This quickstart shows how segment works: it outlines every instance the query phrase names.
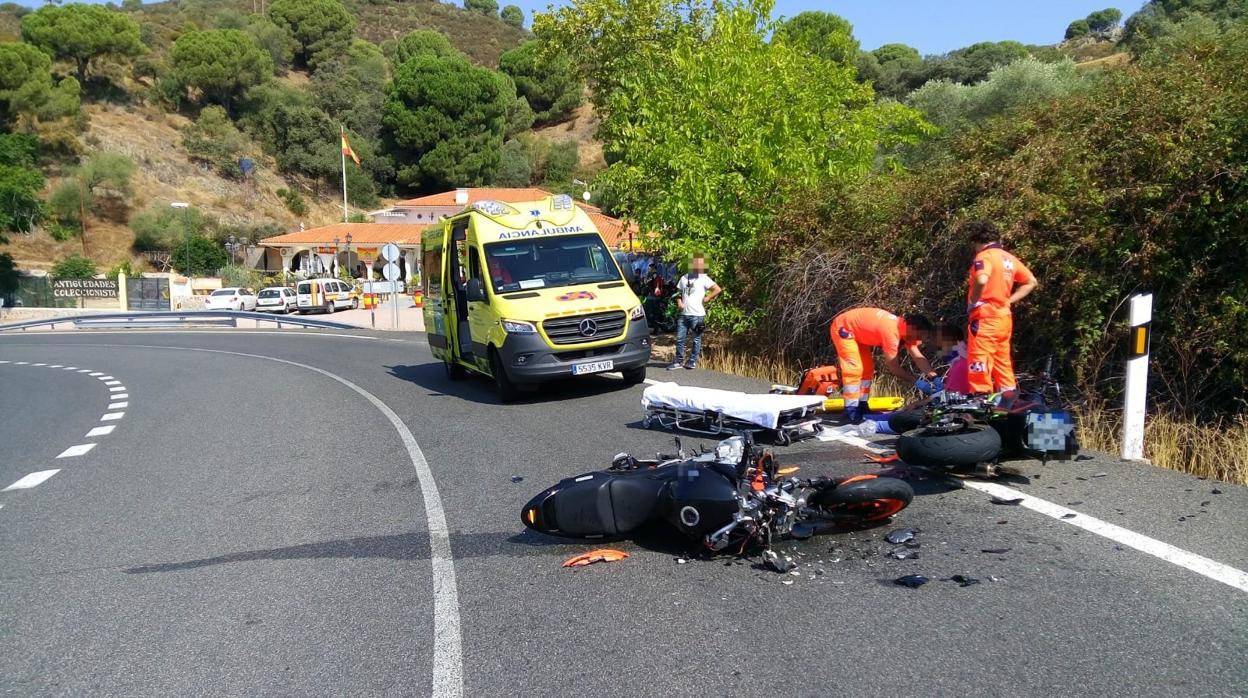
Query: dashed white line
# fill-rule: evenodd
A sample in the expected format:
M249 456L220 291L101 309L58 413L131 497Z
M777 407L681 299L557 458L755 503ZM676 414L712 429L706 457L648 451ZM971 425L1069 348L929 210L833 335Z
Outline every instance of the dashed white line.
M115 412L111 413L107 413L102 416L100 421L113 421L121 419L124 416L125 412Z
M77 367L71 366L67 366L62 369L62 370L71 371L77 370Z
M28 365L28 362L24 361L19 361L14 363L16 364L14 365Z
M112 392L121 392L126 390L124 386L111 386L113 387L109 387L109 391Z
M104 381L111 380L115 377L108 375L103 375L99 377L98 376L98 380Z
M128 401L122 401L120 402L115 402L108 405L107 409L111 410L122 409L128 407Z
M110 399L117 400L122 400L130 398L128 394L123 393L121 394L117 394L109 395Z
M21 489L29 489L37 486L51 477L60 471L60 469L52 469L48 470L35 472L27 475L0 491L4 492Z
M34 367L42 367L48 365L45 363L33 363L35 364L30 364Z
M116 425L109 425L105 426L101 426L91 429L85 436L85 438L89 438L99 436L108 435L115 429Z
M8 360L0 360L0 364L7 364L11 362Z
M47 366L50 368L63 368L63 366L58 364L53 365Z
M78 369L77 372L82 373L89 373L92 371L89 369Z
M91 372L87 374L92 377L97 377L105 375L101 372Z
M103 383L106 385L110 385L108 386L116 385L120 385L122 381L114 380L110 380Z
M67 449L57 456L58 459L63 458L82 456L91 450L96 446L96 443L87 443L73 446Z

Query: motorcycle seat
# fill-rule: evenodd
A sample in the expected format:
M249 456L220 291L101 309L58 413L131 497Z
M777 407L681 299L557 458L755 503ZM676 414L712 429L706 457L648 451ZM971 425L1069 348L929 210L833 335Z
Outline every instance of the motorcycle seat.
M652 470L627 473L596 472L573 479L571 483L563 486L548 503L553 504L554 524L560 533L577 536L613 536L628 533L650 520L658 504L660 495L667 482L666 478L657 477Z

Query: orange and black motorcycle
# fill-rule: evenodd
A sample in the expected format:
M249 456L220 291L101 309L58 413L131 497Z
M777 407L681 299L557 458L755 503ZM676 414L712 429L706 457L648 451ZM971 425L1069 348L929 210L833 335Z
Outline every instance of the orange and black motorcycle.
M640 461L627 454L618 455L609 469L569 478L535 496L522 510L522 521L530 528L550 535L583 539L623 537L656 520L666 522L690 540L699 541L706 551L743 553L769 549L773 542L787 538L801 539L832 530L858 528L886 520L909 505L914 490L903 480L864 474L846 478L798 478L791 475L797 468L780 468L771 451L756 447L748 435L721 440L715 449L686 455L677 440L678 454Z

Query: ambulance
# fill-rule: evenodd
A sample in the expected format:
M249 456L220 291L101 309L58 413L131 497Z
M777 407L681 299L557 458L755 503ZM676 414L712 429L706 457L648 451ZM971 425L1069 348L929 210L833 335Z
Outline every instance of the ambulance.
M422 236L422 282L425 328L433 355L443 361L452 380L476 373L493 378L501 401L508 402L552 379L616 372L629 384L642 383L651 354L650 334L640 302L630 288L612 254L587 214L566 194L526 203L481 201L427 229Z

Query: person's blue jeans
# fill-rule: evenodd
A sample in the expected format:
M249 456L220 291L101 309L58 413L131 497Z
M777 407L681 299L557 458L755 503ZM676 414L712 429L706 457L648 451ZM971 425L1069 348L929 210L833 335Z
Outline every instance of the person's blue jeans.
M685 347L687 335L692 334L692 348L686 365L696 365L701 353L703 331L705 327L705 317L681 314L677 326L675 363L684 363Z

